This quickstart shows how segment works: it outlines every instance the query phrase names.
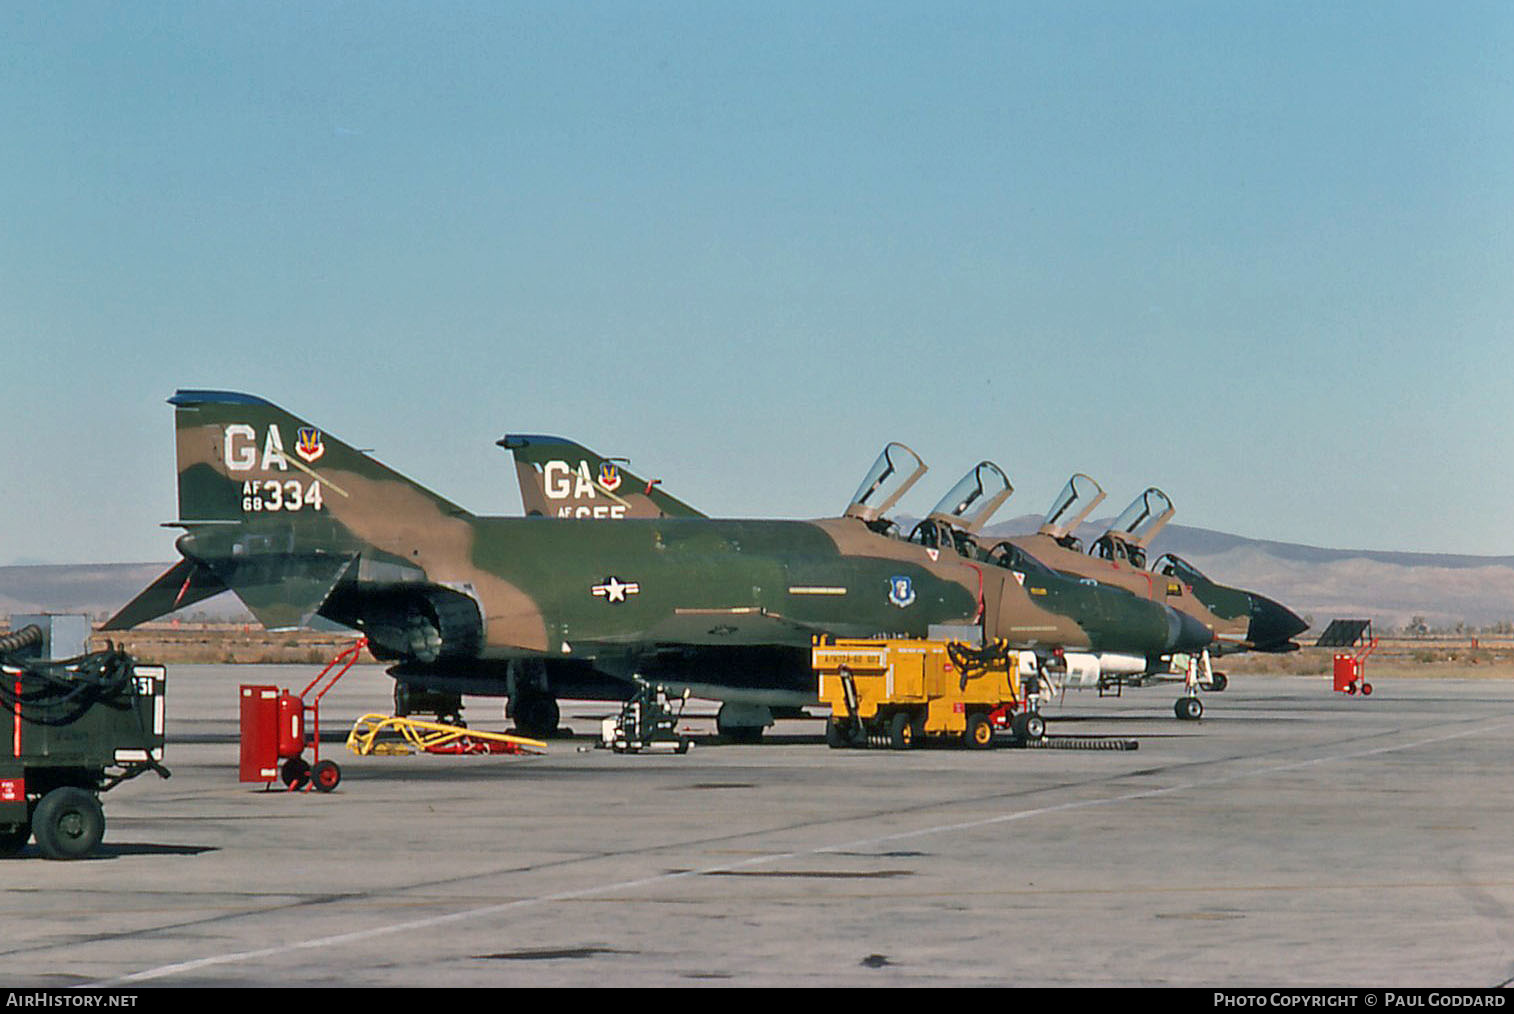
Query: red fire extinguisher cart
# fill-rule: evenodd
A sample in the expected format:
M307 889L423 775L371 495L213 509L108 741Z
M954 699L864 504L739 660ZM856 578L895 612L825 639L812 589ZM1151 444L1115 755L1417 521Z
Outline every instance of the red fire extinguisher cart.
M341 781L341 769L335 762L320 757L320 700L358 660L368 641L362 637L338 654L297 696L273 686L242 685L240 689L240 727L241 737L239 779L244 782L260 782L268 786L280 779L292 791L312 788L330 793ZM312 751L312 762L307 762L303 755L307 745ZM310 736L306 735L306 713L310 715Z

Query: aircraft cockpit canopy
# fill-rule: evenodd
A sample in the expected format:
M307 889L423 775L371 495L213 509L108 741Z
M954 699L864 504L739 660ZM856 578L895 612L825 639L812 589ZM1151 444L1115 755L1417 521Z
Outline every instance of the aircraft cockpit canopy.
M1164 554L1153 565L1151 569L1155 573L1178 580L1185 585L1202 587L1211 583L1208 577L1191 564L1174 554Z
M934 517L930 517L919 522L911 532L908 541L928 549L943 550L953 550L960 555L969 559L976 559L979 555L979 549L972 535L948 522Z
M1153 486L1146 490L1134 500L1109 528L1105 535L1115 535L1123 542L1145 548L1176 511L1166 494Z
M1070 537L1093 509L1105 498L1106 494L1094 479L1079 472L1070 478L1044 518L1038 533L1060 541Z
M1139 570L1145 567L1145 551L1140 545L1125 541L1118 533L1108 532L1094 543L1090 553L1098 558L1116 562L1127 563Z
M1007 541L1002 541L993 547L987 554L986 559L991 564L1022 573L1033 573L1044 574L1051 573L1051 569L1022 549Z
M1012 493L1013 488L1004 472L992 462L982 461L966 474L935 506L927 517L972 532L977 532Z
M901 443L891 442L883 450L867 474L844 513L846 517L856 518L870 524L879 520L928 469L917 454Z

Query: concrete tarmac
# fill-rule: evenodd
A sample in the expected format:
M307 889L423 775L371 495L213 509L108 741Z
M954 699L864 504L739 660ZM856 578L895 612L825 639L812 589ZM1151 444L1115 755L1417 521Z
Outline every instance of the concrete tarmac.
M688 756L624 756L593 748L605 704L565 704L574 737L553 740L546 757L352 757L340 742L359 713L388 710L391 683L379 667L358 667L323 701L324 753L342 764L345 779L334 794L269 792L237 782L237 684L255 682L301 689L314 667L180 666L169 670L169 782L148 774L105 795L107 837L96 859L46 862L32 845L0 867L0 984L13 987L133 986L895 985L1496 986L1514 979L1514 680L1383 679L1370 699L1333 694L1325 678L1237 676L1224 694L1208 694L1201 722L1174 719L1172 686L1129 690L1119 700L1075 693L1048 711L1051 734L1131 736L1139 750L828 750L819 721L781 721L761 745L721 745L713 738L713 704L692 701L685 721L701 738ZM498 702L473 699L466 715L476 728L505 729Z

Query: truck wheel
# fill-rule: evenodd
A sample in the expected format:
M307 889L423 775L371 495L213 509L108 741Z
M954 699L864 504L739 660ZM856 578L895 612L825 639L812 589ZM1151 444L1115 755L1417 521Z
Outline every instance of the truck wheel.
M20 851L31 837L31 826L29 822L9 826L7 830L0 830L0 858L9 857Z
M915 731L912 716L906 712L899 712L894 715L890 721L889 730L889 744L892 749L899 750L905 750L911 748L914 742Z
M341 780L341 769L335 762L328 760L322 760L311 769L311 779L317 791L329 793L334 790L339 784Z
M992 745L994 732L991 722L985 714L978 712L968 716L964 736L966 745L972 749L987 749Z
M40 849L46 858L63 860L82 858L93 852L103 838L105 823L102 807L93 793L76 787L62 787L47 793L38 804L33 816L33 829Z
M833 749L841 749L849 745L847 735L835 718L829 718L825 730L825 739L827 746Z

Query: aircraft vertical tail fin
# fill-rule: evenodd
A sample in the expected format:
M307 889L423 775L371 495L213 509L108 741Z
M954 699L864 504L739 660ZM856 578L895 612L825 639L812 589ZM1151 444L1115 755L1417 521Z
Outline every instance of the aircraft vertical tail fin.
M619 519L624 518L705 517L703 513L658 488L656 480L645 481L624 467L624 459L608 459L570 440L554 436L513 434L500 439L498 445L512 451L524 509L528 516Z
M358 563L399 583L425 577L419 548L427 538L444 543L453 553L466 553L469 513L310 423L257 396L224 391L180 390L169 401L175 408L179 519L173 525L186 530L176 544L184 559L108 620L109 629L129 628L230 588L266 628L285 629L308 625Z
M450 515L466 515L462 509L367 455L262 398L226 391L180 390L169 401L175 409L180 522L227 521L247 522L260 515L278 515L286 522L317 521L343 500L350 500L355 492L347 486L381 484L389 493L402 494L430 503Z

